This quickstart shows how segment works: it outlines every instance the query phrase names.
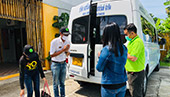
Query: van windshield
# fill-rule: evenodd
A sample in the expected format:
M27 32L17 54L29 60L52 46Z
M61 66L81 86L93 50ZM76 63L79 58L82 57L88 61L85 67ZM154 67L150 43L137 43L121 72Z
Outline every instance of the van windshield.
M125 15L112 15L114 16L109 16L97 17L96 22L95 32L92 33L94 33L95 41L96 44L101 44L101 41L103 33L104 27L108 24L113 23L111 22L115 22L119 25L122 37L124 37L124 31L123 33L124 28L127 24L127 19ZM88 16L86 16L78 18L73 21L72 30L72 36L71 40L73 44L86 44L88 39L87 40L88 36ZM124 42L124 38L122 38L123 40Z

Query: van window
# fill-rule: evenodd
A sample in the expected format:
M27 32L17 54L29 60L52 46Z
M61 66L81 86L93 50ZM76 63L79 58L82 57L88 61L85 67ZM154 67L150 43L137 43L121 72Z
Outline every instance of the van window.
M125 15L115 15L111 16L105 16L97 18L96 25L97 25L96 30L96 42L97 44L101 44L101 41L103 33L104 27L108 24L113 23L111 22L116 22L119 26L121 34L122 40L125 41L126 41L124 37L125 36L124 33L124 28L127 24L127 19Z
M155 37L157 37L155 28L154 28L152 24L147 21L142 15L141 17L142 29L143 33L144 41L149 42L157 42L157 38Z
M108 24L113 23L111 22L115 22L119 25L123 41L125 41L124 34L124 28L127 24L127 19L125 15L112 15L114 16L109 16L97 17L96 22L96 27L95 32L92 33L94 33L95 41L96 44L101 44L101 41L103 33L104 27ZM73 44L80 44L87 43L88 31L88 16L86 16L78 18L73 21L72 30L72 36L71 40Z
M88 30L88 16L86 16L84 17L78 18L73 21L72 32L72 38L71 39L72 43L78 44L81 43L86 43L87 42Z

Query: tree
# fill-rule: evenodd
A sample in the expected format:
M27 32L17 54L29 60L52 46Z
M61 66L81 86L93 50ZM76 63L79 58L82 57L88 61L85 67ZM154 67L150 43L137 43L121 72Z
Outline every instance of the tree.
M169 18L163 19L159 19L156 24L156 26L157 30L161 33L170 33L170 16ZM162 20L162 24L161 22Z
M56 22L52 24L52 26L58 28L59 29L64 26L67 26L68 25L69 15L68 13L62 13L61 16L54 16L53 20L56 20Z
M155 17L151 12L150 15L153 19L155 22L156 23L159 18Z
M170 5L170 1L169 0L163 4L166 6L168 6L166 9L166 11L168 15L169 16L165 19L163 19L157 18L156 25L155 25L158 32L163 33L170 33L170 6L167 5ZM154 16L153 19L155 18ZM151 16L153 16L152 14Z
M169 18L170 16L170 0L166 1L164 4L164 5L169 7L166 8L166 12L168 15Z
M54 15L53 20L57 21L56 22L52 24L52 26L59 29L64 26L66 27L68 24L69 18L69 14L67 13L62 13L61 16L55 16ZM59 37L59 34L55 34L55 37Z

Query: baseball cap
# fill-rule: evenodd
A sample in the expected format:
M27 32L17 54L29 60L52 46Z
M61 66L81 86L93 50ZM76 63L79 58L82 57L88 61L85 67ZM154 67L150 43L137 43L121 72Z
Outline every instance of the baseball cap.
M65 35L69 35L70 33L68 28L66 27L62 27L60 30L61 33Z
M36 55L35 50L34 52L33 46L27 44L26 46L25 44L23 51L28 57L30 59L34 58Z

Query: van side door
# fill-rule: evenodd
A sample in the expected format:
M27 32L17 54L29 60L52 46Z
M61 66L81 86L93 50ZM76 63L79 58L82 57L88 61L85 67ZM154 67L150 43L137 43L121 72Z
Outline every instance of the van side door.
M102 39L103 31L106 25L111 23L114 22L118 24L120 29L122 41L124 43L126 42L124 32L124 28L127 24L127 17L124 15L112 15L110 16L105 16L97 17L96 24L95 40L95 67L96 67L98 60L98 53L101 52L102 48L103 48ZM98 76L102 75L98 72L96 71L95 71L95 75Z

